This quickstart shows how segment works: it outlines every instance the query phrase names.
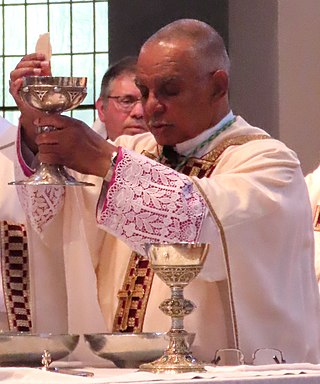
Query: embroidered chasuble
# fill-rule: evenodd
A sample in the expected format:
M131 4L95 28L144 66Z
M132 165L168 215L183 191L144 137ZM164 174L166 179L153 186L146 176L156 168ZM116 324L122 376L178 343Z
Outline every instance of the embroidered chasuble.
M122 288L118 293L119 302L114 321L113 332L142 332L144 319L150 292L154 274L150 266L149 260L145 257L136 252L132 252L129 262ZM265 139L270 137L266 135L253 135L251 136L241 136L226 140L212 150L202 158L198 159L193 157L189 159L180 171L182 173L189 176L195 176L200 179L204 177L209 177L212 172L219 157L223 152L227 148L231 145L240 145L252 140ZM178 165L179 157L178 153L172 153L170 149L166 148L161 163L172 168L172 160L174 163L174 167ZM147 152L143 152L144 155L155 160L155 156ZM230 313L229 307L226 312ZM220 291L222 285L220 283Z
M27 234L24 224L11 223L6 221L0 221L1 241L1 266L4 298L8 316L9 330L12 331L27 332L32 330L32 326L30 304L30 291L29 268Z
M121 136L114 142L118 147L118 156L110 183L102 182L101 178L83 175L82 181L93 181L96 186L91 188L65 189L65 195L53 187L26 189L21 197L28 221L29 242L33 231L35 244L39 233L50 252L57 242L49 236L55 231L64 238L64 248L57 250L57 257L66 261L66 280L68 284L69 324L76 325L81 333L95 322L101 310L102 332L166 332L170 326L170 318L159 310L159 304L170 296L170 289L157 275L153 275L144 252L144 244L152 242L201 242L210 244L208 255L201 272L185 290L185 297L197 304L197 309L184 319L186 331L197 333L192 346L193 354L202 361L210 362L218 348L240 348L244 355L246 363L251 364L254 351L259 348L276 348L281 350L287 363L320 363L320 310L319 293L314 271L312 214L305 182L296 153L278 140L269 137L263 129L252 126L238 115L233 124L192 155L192 150L208 139L216 127L206 134L176 145L178 152L191 157L179 159L176 170L167 166L164 156L151 133L132 136ZM83 278L90 277L79 286L79 278L69 279L72 274L79 266L83 272ZM19 161L24 174L28 174L27 165L20 156ZM92 315L85 324L78 325L86 314ZM64 226L57 229L56 222L63 218ZM140 156L146 150L150 156ZM43 212L51 213L45 217Z

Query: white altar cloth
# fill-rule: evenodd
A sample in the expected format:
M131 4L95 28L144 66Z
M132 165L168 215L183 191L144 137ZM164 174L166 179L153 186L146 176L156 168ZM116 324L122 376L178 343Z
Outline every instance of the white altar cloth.
M81 377L73 375L51 372L36 368L6 367L0 368L0 382L7 384L66 384L70 383L85 384L135 383L145 384L148 383L180 384L184 383L197 384L213 383L236 384L240 383L255 384L307 384L320 383L320 365L304 364L283 364L279 365L255 366L217 367L207 366L207 372L203 373L167 374L156 374L145 372L141 372L135 369L101 368L86 367L80 369L92 372L94 375L91 377Z

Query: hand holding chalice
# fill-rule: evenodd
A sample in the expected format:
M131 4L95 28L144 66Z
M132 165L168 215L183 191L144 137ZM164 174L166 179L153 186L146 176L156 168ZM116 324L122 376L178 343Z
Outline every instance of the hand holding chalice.
M87 93L86 84L88 79L84 77L62 77L40 76L29 76L23 78L23 84L19 93L24 102L33 108L51 114L60 113L74 109L83 101ZM94 184L78 181L67 173L66 169L61 165L55 165L40 163L39 167L32 176L25 180L11 182L8 184L21 185L59 185L82 186L92 185ZM57 128L50 126L39 127L38 133L49 132Z

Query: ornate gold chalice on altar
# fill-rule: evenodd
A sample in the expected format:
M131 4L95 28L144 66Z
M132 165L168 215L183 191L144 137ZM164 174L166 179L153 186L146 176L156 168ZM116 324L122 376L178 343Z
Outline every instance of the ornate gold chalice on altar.
M188 332L184 328L184 316L188 315L194 310L195 306L191 301L184 298L183 293L184 288L198 275L202 268L208 252L209 245L204 243L175 243L173 244L147 244L146 247L147 254L151 262L151 266L160 279L166 283L171 289L171 298L165 300L161 303L159 308L167 315L171 317L171 328L167 334L169 337L169 344L163 355L158 359L152 362L140 365L140 370L159 373L205 372L203 363L199 361L192 355L187 339Z
M23 77L23 84L20 91L20 95L25 103L38 110L51 114L56 114L71 110L77 107L84 99L87 93L86 83L87 85L87 77L62 77L40 76ZM88 186L94 184L78 181L67 172L64 166L60 165L53 165L40 163L38 168L34 174L26 180L14 181L8 184L21 185L59 185L82 186ZM39 127L38 133L49 132L57 128L50 126Z

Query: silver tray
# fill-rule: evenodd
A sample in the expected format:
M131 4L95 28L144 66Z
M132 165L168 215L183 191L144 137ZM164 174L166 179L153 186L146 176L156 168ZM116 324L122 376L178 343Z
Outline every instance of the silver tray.
M58 360L63 358L70 354L76 347L79 341L79 335L71 334L34 334L22 332L14 333L9 332L7 333L0 333L0 366L42 366L42 356L45 349L50 353L52 361Z
M167 348L169 343L169 339L165 333L150 333L146 332L138 333L122 333L108 333L86 334L84 336L85 340L89 345L90 349L98 356L105 359L110 360L119 368L138 368L143 363L150 362L162 356L164 352ZM195 336L194 333L188 335L188 341L191 346Z

